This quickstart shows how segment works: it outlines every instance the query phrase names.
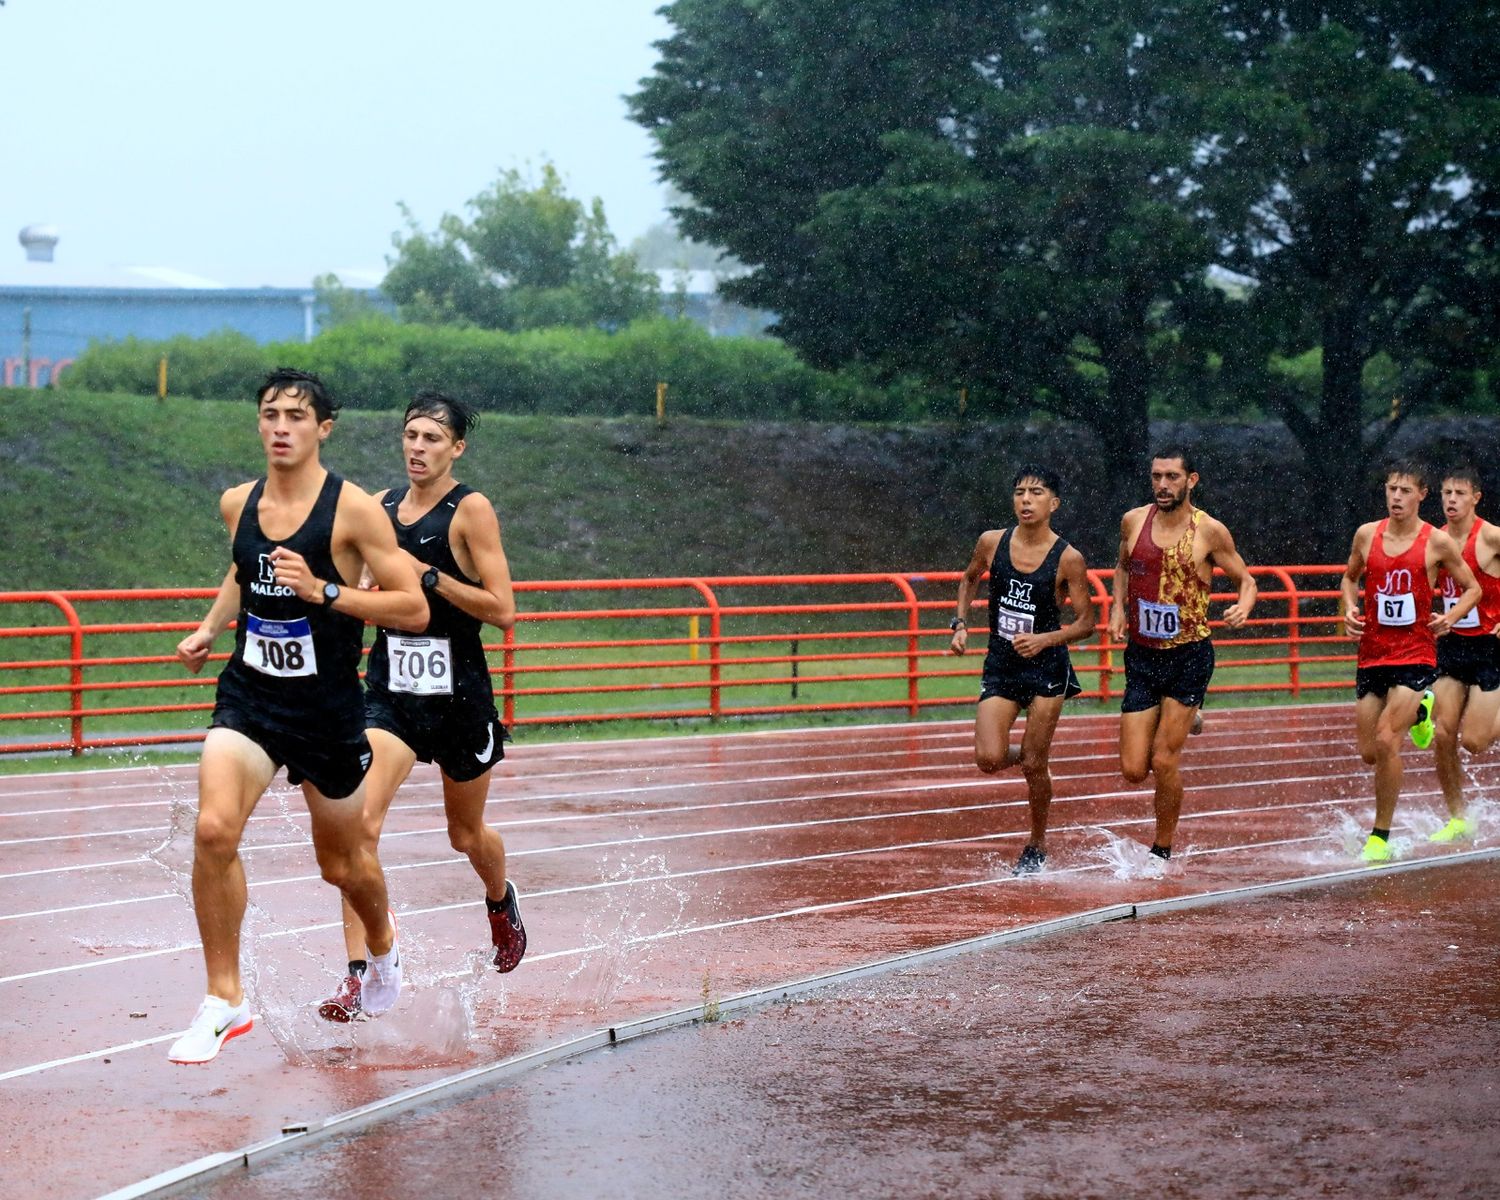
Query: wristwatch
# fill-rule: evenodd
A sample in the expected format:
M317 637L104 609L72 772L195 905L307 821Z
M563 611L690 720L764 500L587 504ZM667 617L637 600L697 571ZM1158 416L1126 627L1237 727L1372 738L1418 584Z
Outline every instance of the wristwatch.
M427 569L423 574L420 581L423 591L427 593L436 593L439 582L439 572L435 566Z
M323 588L323 607L329 607L336 601L341 594L341 589L339 584L332 582L326 582Z
M950 622L950 630L955 632L961 628L967 630L967 623L962 617L954 616Z

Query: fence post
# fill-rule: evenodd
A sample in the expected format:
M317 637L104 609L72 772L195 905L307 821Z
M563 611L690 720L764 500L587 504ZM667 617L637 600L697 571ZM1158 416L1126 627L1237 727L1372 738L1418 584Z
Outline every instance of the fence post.
M656 422L659 427L664 426L666 418L666 412L665 405L668 386L666 382L660 380L656 386Z
M1291 694L1294 700L1299 698L1301 693L1300 680L1300 652L1301 596L1290 574L1282 568L1275 568L1274 573L1284 586L1287 596L1289 679Z
M892 575L887 577L904 595L907 606L907 714L914 719L920 715L919 669L920 633L920 612L917 597L908 580L903 576Z
M513 626L503 631L502 652L502 721L508 728L513 726L515 717L515 631Z

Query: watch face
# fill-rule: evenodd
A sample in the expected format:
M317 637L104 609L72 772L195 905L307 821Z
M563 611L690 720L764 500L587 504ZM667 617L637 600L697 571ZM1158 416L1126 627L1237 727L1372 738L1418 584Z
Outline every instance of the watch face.
M325 584L323 591L324 601L325 605L331 603L340 596L340 588L338 584L331 582Z
M438 584L438 573L437 568L433 567L425 571L421 579L421 584L424 589L430 591L435 590Z

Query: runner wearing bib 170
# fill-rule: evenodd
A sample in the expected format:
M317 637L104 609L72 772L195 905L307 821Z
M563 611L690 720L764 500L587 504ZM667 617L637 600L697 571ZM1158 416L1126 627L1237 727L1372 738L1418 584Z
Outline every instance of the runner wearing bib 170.
M482 494L453 479L452 470L478 417L471 408L438 392L417 395L404 414L402 443L409 484L378 496L402 550L418 573L430 607L430 621L417 633L383 624L378 630L368 663L364 717L374 754L365 803L365 818L370 836L378 839L394 795L418 761L436 763L440 769L451 846L467 857L484 886L496 969L513 971L525 953L526 939L515 888L507 880L504 842L483 820L492 767L503 758L505 732L497 714L481 630L486 623L503 630L514 625L515 609L511 580L494 508ZM331 1021L350 1021L361 1011L366 935L358 915L345 904L344 927L349 971L333 995L319 1006L319 1014Z
M1462 549L1462 555L1481 588L1481 600L1437 642L1437 680L1433 685L1434 760L1450 818L1445 825L1429 837L1439 843L1471 839L1477 830L1465 807L1460 746L1472 755L1486 752L1500 734L1500 610L1500 527L1477 516L1476 507L1483 495L1478 474L1472 467L1459 467L1444 476L1441 494L1446 520L1444 530ZM1444 571L1439 574L1438 597L1446 610L1455 607L1462 594L1453 577Z
M1225 610L1223 620L1231 630L1244 626L1256 602L1257 588L1225 525L1191 504L1191 492L1200 479L1185 448L1174 446L1157 451L1150 466L1154 503L1128 511L1123 517L1109 626L1112 642L1130 638L1125 653L1126 687L1122 703L1120 746L1122 775L1133 784L1154 776L1155 833L1150 853L1168 859L1184 796L1179 764L1182 748L1204 701L1215 663L1207 616L1213 569L1222 569L1237 590L1237 600Z
M1382 862L1391 859L1390 832L1403 778L1402 746L1412 726L1427 719L1420 710L1432 707L1431 688L1437 676L1436 638L1449 632L1480 600L1481 590L1452 537L1421 520L1418 509L1427 492L1421 467L1402 462L1388 469L1385 485L1388 518L1360 526L1355 535L1342 585L1346 630L1359 642L1356 676L1356 733L1360 756L1375 768L1375 821L1360 856L1364 862ZM1438 569L1447 570L1459 591L1454 604L1439 613L1432 610Z
M194 675L205 666L216 638L238 617L233 654L218 680L216 704L200 762L198 815L194 839L193 896L207 972L207 994L190 1026L168 1051L174 1063L204 1063L253 1025L239 969L240 932L246 905L246 880L238 849L246 823L277 770L285 764L289 782L303 785L319 869L371 931L367 1010L376 1015L393 1006L401 987L401 967L383 873L363 824L364 778L371 761L358 674L364 621L424 624L428 611L416 577L375 500L320 466L320 446L331 432L338 407L316 376L282 369L269 375L257 394L258 426L266 457L266 477L225 491L219 507L232 537L232 564L206 617L177 647L178 657ZM341 586L365 572L380 584L379 592Z
M1081 690L1069 658L1068 643L1089 637L1094 627L1094 614L1083 556L1052 530L1050 520L1059 505L1059 482L1052 470L1025 465L1014 478L1012 499L1016 522L1011 528L985 531L979 539L959 587L950 652L961 656L967 650L969 609L984 573L989 572L989 639L975 724L975 747L977 767L986 774L1019 765L1027 781L1031 829L1013 873L1024 876L1042 870L1046 859L1046 831L1052 791L1049 762L1051 744L1064 701ZM1029 713L1019 749L1009 746L1010 731L1022 708ZM1061 620L1065 602L1073 617L1065 627Z

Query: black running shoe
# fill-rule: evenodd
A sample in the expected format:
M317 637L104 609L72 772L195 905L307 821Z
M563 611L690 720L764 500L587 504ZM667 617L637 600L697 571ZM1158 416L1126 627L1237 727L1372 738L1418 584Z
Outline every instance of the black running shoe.
M493 964L497 971L504 973L514 970L522 960L527 947L527 937L518 907L518 894L512 883L507 880L503 909L499 912L488 912L493 942L496 949Z
M1041 871L1046 861L1046 854L1032 845L1027 845L1022 852L1013 871L1014 875L1034 874Z

